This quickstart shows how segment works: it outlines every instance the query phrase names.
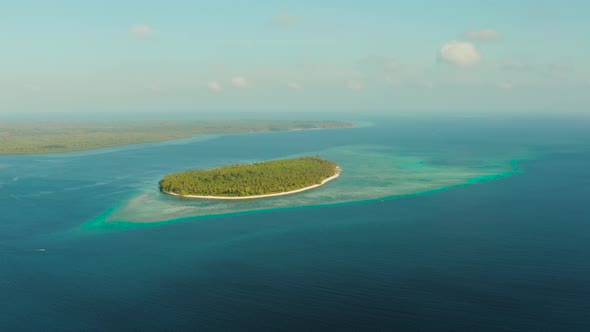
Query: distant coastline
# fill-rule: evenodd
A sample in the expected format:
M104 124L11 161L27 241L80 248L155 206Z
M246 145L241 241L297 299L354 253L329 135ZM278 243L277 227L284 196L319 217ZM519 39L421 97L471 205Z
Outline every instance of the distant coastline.
M221 196L209 196L187 195L183 195L171 192L163 191L162 192L169 195L177 197L188 198L201 199L224 200L240 200L255 199L273 197L289 195L306 191L320 187L331 181L336 179L340 176L341 172L341 168L338 166L336 169L336 173L332 176L323 180L320 184L313 185L299 189L285 192L276 193L260 195L244 196L237 197Z
M201 121L191 120L181 121L177 120L157 121L153 120L137 121L129 121L60 121L38 122L33 121L9 122L0 122L0 155L22 155L63 153L92 150L139 144L173 141L180 139L187 139L201 135L214 134L227 134L277 132L284 132L302 130L348 128L353 128L357 126L355 122L331 120L205 120Z

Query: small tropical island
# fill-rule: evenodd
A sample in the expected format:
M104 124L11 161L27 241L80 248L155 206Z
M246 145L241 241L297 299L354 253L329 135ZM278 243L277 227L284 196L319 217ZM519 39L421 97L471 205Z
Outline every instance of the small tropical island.
M317 156L305 157L258 162L250 164L238 164L217 168L198 170L192 170L166 175L159 183L160 191L170 195L190 198L213 199L250 199L279 196L297 193L316 188L339 177L341 169L336 163Z

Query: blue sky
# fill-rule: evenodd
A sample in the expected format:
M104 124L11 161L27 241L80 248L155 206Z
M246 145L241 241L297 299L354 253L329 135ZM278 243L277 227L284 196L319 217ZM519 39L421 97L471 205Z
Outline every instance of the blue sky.
M584 112L590 101L590 24L587 15L590 11L590 3L586 1L376 1L162 1L20 1L0 3L0 113L28 112L255 111L292 111L473 112L479 111Z

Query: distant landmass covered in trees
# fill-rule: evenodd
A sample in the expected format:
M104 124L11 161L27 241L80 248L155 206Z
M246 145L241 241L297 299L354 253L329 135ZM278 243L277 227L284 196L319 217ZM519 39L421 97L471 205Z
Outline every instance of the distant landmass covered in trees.
M339 168L337 164L317 156L289 159L275 160L250 164L239 164L204 170L193 170L167 175L159 183L160 191L186 196L202 196L239 197L265 195L287 192L321 184L325 180L338 174Z
M43 121L5 122L0 120L0 154L25 154L54 153L87 150L124 145L165 141L191 137L195 135L279 131L337 128L347 128L354 127L355 123L340 121L321 121L311 120L307 121L275 120L245 120L176 120L160 121L156 120L112 121Z

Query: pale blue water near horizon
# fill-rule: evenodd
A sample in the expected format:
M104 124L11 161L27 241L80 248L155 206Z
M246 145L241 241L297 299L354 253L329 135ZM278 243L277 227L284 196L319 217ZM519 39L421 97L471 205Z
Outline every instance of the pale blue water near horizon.
M259 330L550 331L582 331L590 329L590 214L587 203L590 192L590 122L586 118L464 117L410 118L371 118L376 126L337 130L209 136L186 140L56 155L0 156L0 331L162 330ZM330 156L346 167L342 178L318 190L284 199L243 205L203 206L156 195L155 181L165 174L179 169L276 158L312 153ZM164 223L129 223L131 218L148 219ZM138 198L142 204L129 204Z

